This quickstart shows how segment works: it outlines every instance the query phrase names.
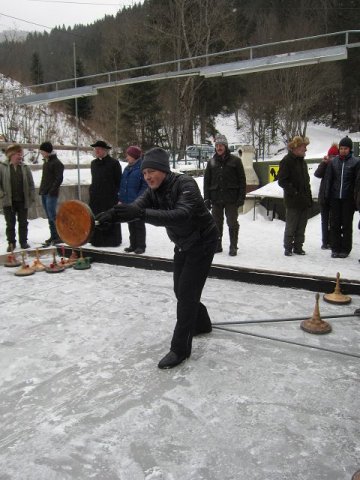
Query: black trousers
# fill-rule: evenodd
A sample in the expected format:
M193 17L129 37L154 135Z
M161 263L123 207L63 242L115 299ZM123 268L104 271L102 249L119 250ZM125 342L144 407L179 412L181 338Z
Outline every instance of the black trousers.
M174 331L171 343L171 350L180 355L190 356L192 345L192 338L195 331L206 331L211 323L206 307L200 302L201 296L211 265L217 245L217 232L215 228L205 243L197 244L186 251L181 251L175 246L174 263L174 290L177 300L177 322Z
M140 248L144 250L146 249L146 231L145 222L141 220L136 221L128 223L129 235L130 246L134 249Z
M330 209L330 225L331 247L333 252L341 253L341 252L349 254L352 249L353 221L353 217L355 209L355 205L353 199L332 199Z
M238 208L237 204L217 204L213 204L211 212L216 224L218 228L220 239L223 234L223 230L224 214L225 212L226 221L229 229L234 228L238 229L239 225L238 220Z
M321 204L320 207L321 219L322 241L322 245L326 245L330 244L330 206L327 202L326 204Z
M284 235L284 249L290 249L294 248L297 249L301 249L305 240L305 230L307 225L308 215L308 209L286 208L286 221Z
M23 202L13 202L12 207L3 207L3 210L6 223L6 235L8 243L11 243L15 248L16 238L15 228L16 226L16 217L18 221L18 231L20 244L24 244L27 242L28 228L28 209L25 208Z

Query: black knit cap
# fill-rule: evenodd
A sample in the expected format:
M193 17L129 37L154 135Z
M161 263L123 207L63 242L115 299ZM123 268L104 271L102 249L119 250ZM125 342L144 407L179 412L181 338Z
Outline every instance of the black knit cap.
M53 150L53 144L52 146L51 142L42 142L39 148L40 151L44 151L48 153L51 153Z
M347 136L346 135L339 143L339 149L341 146L345 147L349 147L351 151L353 148L353 143L351 139Z
M170 169L169 156L167 152L163 149L159 147L154 147L145 153L141 166L141 170L148 168L161 171L166 173L170 173Z

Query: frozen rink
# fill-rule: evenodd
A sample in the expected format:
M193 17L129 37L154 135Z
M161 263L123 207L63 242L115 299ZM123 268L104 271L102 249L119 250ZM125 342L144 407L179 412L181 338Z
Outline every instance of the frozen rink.
M232 326L234 330L317 346L344 353L334 353L217 329L210 334L195 338L191 358L173 370L164 371L157 369L157 361L167 352L175 320L175 304L170 273L111 266L99 263L84 271L70 269L58 274L38 273L28 277L15 277L13 269L0 267L2 291L0 303L0 409L1 415L0 446L0 480L7 480L264 480L349 480L360 467L359 385L360 375L359 343L360 337L359 317L351 316L360 305L360 297L353 297L351 305L341 306L320 302L320 315L350 314L347 318L330 320L333 332L322 336L308 334L299 328L300 321ZM310 292L209 279L204 290L203 299L214 322L313 316L316 295Z

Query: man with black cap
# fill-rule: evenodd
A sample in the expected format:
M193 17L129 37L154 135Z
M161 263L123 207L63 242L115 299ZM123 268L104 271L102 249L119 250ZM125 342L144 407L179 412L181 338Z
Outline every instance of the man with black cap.
M118 201L118 194L122 172L120 162L109 155L110 146L104 141L99 140L92 144L96 158L91 163L91 183L89 189L89 205L93 213L96 215L114 206ZM121 226L118 224L110 225L108 229L96 229L91 240L92 245L99 247L117 247L122 243Z
M246 178L244 169L241 158L230 153L227 140L224 135L217 135L215 139L215 153L212 159L208 162L204 176L204 197L206 205L211 210L219 232L219 238L216 253L222 252L222 241L224 212L229 230L230 245L229 252L229 256L236 256L238 247L238 236L239 232L238 213L239 207L244 204L246 193Z
M63 176L64 166L53 151L53 146L48 140L40 145L39 149L44 161L42 171L42 176L39 190L42 200L42 204L48 219L50 233L50 237L45 241L43 245L46 246L54 245L62 241L58 234L56 227L56 212L60 187L63 181Z
M353 145L351 138L346 135L339 143L339 154L332 161L326 170L324 179L325 187L324 192L325 198L330 199L330 236L332 253L331 258L346 258L350 253L352 249L353 217L356 208L354 194L356 178L360 170L360 160L354 156L352 151Z
M215 222L205 205L197 184L193 178L185 175L175 174L170 171L169 157L166 151L161 148L156 147L145 153L141 168L149 188L131 204L120 204L96 217L97 221L101 224L118 221L127 222L139 219L156 226L164 226L170 239L175 244L174 255L174 290L177 300L177 320L171 343L170 352L160 360L158 367L162 369L175 367L191 355L192 339L194 335L211 332L212 328L210 318L206 308L200 301L203 288L205 284L216 248L218 233Z

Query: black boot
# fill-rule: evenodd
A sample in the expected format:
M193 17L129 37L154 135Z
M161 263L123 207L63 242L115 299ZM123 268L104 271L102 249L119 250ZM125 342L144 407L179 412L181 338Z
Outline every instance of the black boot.
M234 226L236 227L230 227L229 230L230 244L229 255L232 256L236 256L238 247L237 248L238 240L239 226Z
M7 252L12 252L16 247L16 241L12 241L14 242L10 242L8 243Z
M178 365L183 362L186 358L186 355L179 355L171 350L170 350L168 354L163 357L158 364L158 368L163 369L169 369L174 367Z
M223 251L222 244L222 237L219 237L218 239L217 246L215 252L216 253L221 253Z

